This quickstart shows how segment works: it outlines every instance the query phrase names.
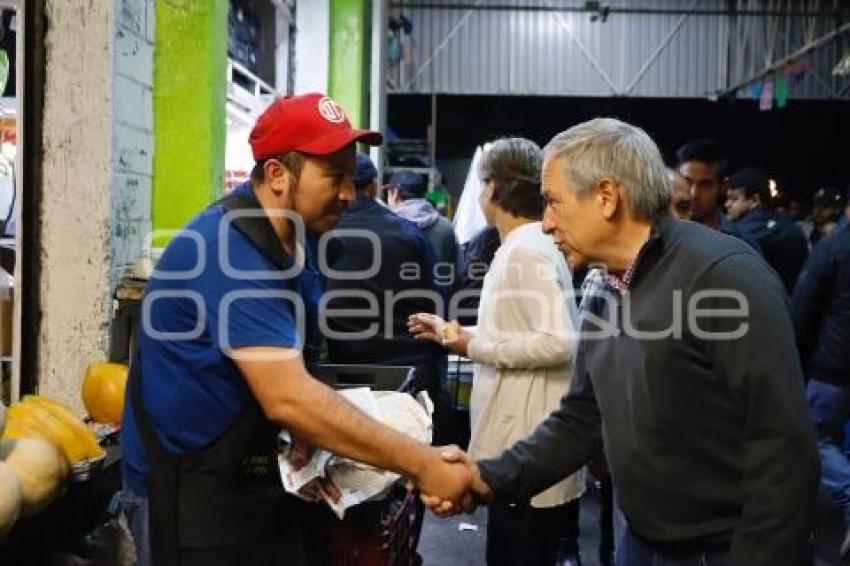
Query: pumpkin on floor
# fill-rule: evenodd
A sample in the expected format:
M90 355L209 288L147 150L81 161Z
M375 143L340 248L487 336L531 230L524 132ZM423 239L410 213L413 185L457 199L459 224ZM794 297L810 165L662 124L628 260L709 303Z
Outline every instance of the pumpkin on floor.
M0 440L0 458L15 474L20 484L22 497L21 506L21 516L26 517L34 515L50 504L60 492L70 474L70 466L63 453L53 444L47 441L35 439L21 439L17 440Z
M22 500L22 492L20 483L13 469L5 463L0 462L0 541L10 531L20 515Z

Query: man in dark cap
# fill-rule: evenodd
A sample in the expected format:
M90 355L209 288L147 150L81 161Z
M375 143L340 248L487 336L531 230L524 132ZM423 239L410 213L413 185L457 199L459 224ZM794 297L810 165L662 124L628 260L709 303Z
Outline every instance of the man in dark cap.
M434 313L441 300L434 276L435 252L422 230L374 200L377 171L367 155L357 154L354 175L355 201L343 214L337 228L341 236L332 238L328 245L328 265L333 269L326 277L327 304L326 309L328 355L334 363L414 366L418 368L419 386L427 391L434 402L434 444L447 443L448 421L451 415L450 400L439 376L442 349L432 343L415 340L407 328L407 317L418 312ZM355 273L362 273L360 277L351 277Z
M197 215L167 246L149 283L143 303L142 322L131 367L122 433L125 509L142 566L305 564L298 517L282 486L277 463L278 435L282 426L309 444L410 477L424 492L435 491L455 500L471 479L466 469L441 463L439 452L375 421L307 373L301 351L305 327L312 321L319 291L305 234L322 234L334 227L354 195L355 143L380 144L381 134L352 128L342 108L329 97L314 93L277 100L259 118L249 138L256 163L250 181Z
M847 196L845 192L838 188L834 187L825 187L818 190L813 197L812 202L812 221L814 225L810 238L810 243L813 247L820 241L831 234L838 225L841 218L845 211L845 207L847 203Z
M360 196L362 195L374 200L377 196L378 192L377 175L378 177L377 169L369 156L363 153L358 153L356 157L354 174L352 179L355 187L356 195L355 203L349 208L348 212L351 212Z
M388 182L388 204L396 214L412 222L423 230L436 251L438 263L452 266L452 272L456 262L458 247L457 239L451 224L446 218L442 217L432 204L425 199L427 191L427 182L422 175L410 170L401 170L393 173Z
M790 295L808 253L808 247L801 229L792 221L770 209L770 198L769 179L762 170L748 166L729 177L726 199L726 210L731 221L743 232L758 243L766 261L776 271Z

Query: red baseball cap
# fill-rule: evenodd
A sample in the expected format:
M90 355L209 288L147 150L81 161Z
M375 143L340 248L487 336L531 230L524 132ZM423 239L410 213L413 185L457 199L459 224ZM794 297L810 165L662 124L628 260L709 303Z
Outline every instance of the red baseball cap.
M249 139L254 159L258 161L277 156L293 151L315 155L325 155L333 153L354 142L358 141L371 145L380 145L383 139L380 133L368 130L352 128L343 108L334 100L320 93L308 93L303 95L289 96L277 100L263 112L255 124L250 134Z

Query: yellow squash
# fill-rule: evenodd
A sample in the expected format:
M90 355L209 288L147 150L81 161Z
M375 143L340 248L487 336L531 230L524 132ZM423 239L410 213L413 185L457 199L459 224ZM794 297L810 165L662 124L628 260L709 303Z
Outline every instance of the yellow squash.
M34 403L46 410L67 427L74 435L82 446L88 458L98 458L104 455L104 451L97 441L96 437L88 427L79 419L74 415L68 407L54 400L42 396L32 395L24 396L23 403Z
M83 402L89 414L94 421L107 424L120 425L124 404L124 397L128 371L128 367L122 364L105 362L94 362L87 368L82 387L82 394Z
M68 461L73 464L89 458L95 458L103 455L103 451L94 438L93 434L79 422L79 426L69 426L63 418L58 418L44 403L30 401L13 404L8 410L7 425L3 437L7 439L40 439L49 441L62 450Z

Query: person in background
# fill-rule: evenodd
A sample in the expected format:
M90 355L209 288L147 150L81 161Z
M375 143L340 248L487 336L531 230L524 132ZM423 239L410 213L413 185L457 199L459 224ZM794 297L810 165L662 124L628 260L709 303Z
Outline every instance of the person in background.
M819 465L806 405L793 328L783 284L751 246L694 222L677 221L668 214L670 184L657 146L643 130L614 119L596 119L575 126L555 136L544 151L543 192L546 203L543 225L566 254L570 250L606 267L608 289L594 317L585 317L569 393L533 434L496 457L475 462L457 451L444 450L446 460L467 462L473 473L473 492L483 499L519 504L583 466L604 447L618 501L628 525L616 559L621 566L706 564L760 566L804 564L815 513ZM471 508L475 500L469 493L460 506L425 496L425 503L440 516ZM682 318L679 303L690 311Z
M798 198L793 197L788 199L784 214L796 224L801 230L807 242L808 249L811 249L811 238L814 226L808 205L802 200Z
M843 214L839 218L836 224L836 228L840 228L850 223L850 197L850 187L846 187L843 191L845 198L845 206Z
M731 221L747 235L758 243L765 259L778 274L790 296L808 253L808 246L802 231L794 222L776 213L769 208L770 198L769 181L765 171L748 166L729 177L726 201L726 210Z
M350 212L358 200L363 200L359 197L365 197L373 200L378 201L378 189L377 170L369 155L362 153L356 153L355 169L352 180L354 182L356 193L355 203L345 212Z
M433 248L421 230L374 200L377 172L370 158L364 154L357 154L354 174L355 200L343 214L336 228L342 235L330 237L327 248L327 263L330 268L325 284L326 292L323 311L329 332L326 338L328 357L332 363L413 366L418 369L419 388L427 390L435 405L433 441L437 446L449 442L451 403L440 376L440 363L444 353L438 346L415 340L407 330L407 318L415 312L436 312L439 292L434 276L435 254ZM374 266L375 274L352 277L355 272L366 274ZM370 305L377 307L370 312Z
M711 139L701 139L686 143L677 150L678 165L677 170L683 176L689 187L692 199L691 215L690 219L710 228L743 240L758 250L758 244L739 229L724 215L721 208L725 200L725 183L729 163L718 142Z
M427 188L426 179L418 173L408 170L400 170L393 173L388 180L387 189L387 201L390 208L398 215L410 221L425 232L426 236L433 246L436 253L437 261L440 266L450 266L453 274L456 263L458 248L457 239L450 221L440 215L433 205L425 199Z
M810 243L812 247L825 238L829 236L836 227L840 219L844 214L847 200L845 192L835 187L826 187L818 190L812 198L812 220L814 227L811 233L810 239Z
M447 326L440 318L421 313L411 318L411 329L424 337L444 344L451 351L477 362L471 397L472 436L469 451L474 457L491 458L530 433L556 406L569 387L572 358L575 352L577 312L570 269L550 236L543 234L540 221L543 205L540 195L540 148L532 142L521 138L498 139L482 156L478 172L484 187L479 201L488 223L497 229L502 242L484 279L477 326L473 332L456 326L457 336L447 340L442 330ZM579 499L584 490L583 473L578 473L515 505L494 501L488 512L486 555L489 566L552 566L562 551L561 564L578 564L578 523Z
M831 494L843 514L846 531L840 550L843 559L850 557L850 461L844 449L846 434L845 426L850 420L850 226L845 225L813 248L792 296L792 310L800 356L807 380L807 392L811 416L814 423L822 465L822 482Z
M687 180L675 169L668 169L668 172L672 187L672 194L669 209L671 214L677 217L681 220L690 220L693 201Z

